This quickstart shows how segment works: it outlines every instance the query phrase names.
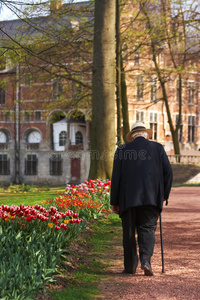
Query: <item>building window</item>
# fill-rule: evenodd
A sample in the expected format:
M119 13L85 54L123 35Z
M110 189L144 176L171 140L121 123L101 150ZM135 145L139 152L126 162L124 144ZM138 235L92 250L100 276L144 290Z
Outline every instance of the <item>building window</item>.
M134 55L134 64L137 65L140 63L140 59L139 52L135 52Z
M41 133L35 130L33 130L27 134L27 142L30 143L39 143L43 140L42 139Z
M32 82L32 75L29 73L28 73L24 75L24 85L27 87L31 86Z
M136 111L136 122L144 122L144 112L142 111Z
M1 57L0 62L0 71L1 71L6 69L6 59Z
M162 59L162 55L163 54L159 53L156 58L156 60L159 66L161 65Z
M10 161L7 156L8 155L2 155L1 153L0 158L0 175L9 175L10 173Z
M137 75L136 82L137 88L136 86L137 90L137 94L136 97L137 95L137 100L141 100L143 98L144 86L144 80L142 75Z
M54 79L52 84L53 86L53 94L52 96L54 100L60 99L63 92L63 88L61 80L59 78L55 78L57 79Z
M195 100L195 82L188 82L187 85L187 93L188 103L190 104L194 104Z
M50 159L50 175L62 175L63 171L63 161L60 154L56 155L52 155L52 157Z
M82 86L81 81L82 83L82 77L80 76L76 76L75 78L74 76L74 81L72 81L72 95L73 99L78 99L80 96L82 92Z
M5 89L1 87L0 88L0 105L4 106L6 102L6 96Z
M25 174L28 175L37 175L37 168L38 160L36 155L27 155L27 159L25 159Z
M67 132L65 131L61 131L59 134L59 146L65 146L67 138Z
M79 131L77 131L75 135L75 142L76 146L78 144L83 144L83 137L81 132Z
M4 132L1 130L0 131L0 149L3 150L8 148L8 147L7 143L9 139L8 140L8 135Z
M151 112L150 115L150 127L152 130L152 138L150 139L154 140L157 140L157 130L158 126L157 121L157 113L155 113Z
M183 142L183 126L182 121L181 119L180 129L179 127L178 136L178 140L179 142ZM176 115L176 124L177 126L178 122L179 115Z
M151 77L150 82L150 100L154 102L157 100L157 79L155 77Z
M188 142L195 142L195 116L188 116Z
M75 20L71 20L70 22L71 24L71 28L77 30L79 30L79 21Z
M30 112L26 111L24 114L24 120L27 122L31 121L30 120Z
M42 140L42 138L41 133L35 130L32 131L27 134L27 149L33 150L37 150L39 149L39 145Z
M7 135L4 131L0 130L0 143L5 143L9 140L8 139Z
M36 121L40 121L41 119L41 112L40 111L36 111L35 114L35 119Z
M11 112L7 111L5 113L5 121L8 122L10 121L10 113Z

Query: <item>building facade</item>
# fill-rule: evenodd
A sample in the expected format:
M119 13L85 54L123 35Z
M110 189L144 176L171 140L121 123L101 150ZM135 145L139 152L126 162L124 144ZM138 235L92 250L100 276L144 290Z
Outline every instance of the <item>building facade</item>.
M63 103L55 102L55 99L49 103L39 96L43 94L35 91L39 83L32 83L28 86L23 83L15 84L16 73L13 69L10 74L0 73L1 82L7 82L6 86L0 90L1 111L0 120L0 180L3 185L12 182L31 184L52 185L62 185L68 182L73 182L75 183L86 180L89 172L90 158L90 118L87 119L89 111L82 109L67 109L63 108ZM55 86L52 80L47 87L53 95ZM44 86L40 83L40 90L44 90ZM34 91L34 93L27 91L27 89ZM35 94L37 98L32 98Z

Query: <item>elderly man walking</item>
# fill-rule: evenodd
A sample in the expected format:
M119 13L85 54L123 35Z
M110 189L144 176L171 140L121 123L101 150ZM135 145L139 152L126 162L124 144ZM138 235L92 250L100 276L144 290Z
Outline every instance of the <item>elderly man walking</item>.
M118 214L122 220L124 257L124 268L123 273L135 274L138 264L138 260L136 236L136 231L139 249L139 256L142 270L144 270L144 274L151 277L153 273L151 266L151 256L152 258L155 242L155 233L157 225L157 221L163 207L163 201L168 201L172 183L172 169L165 151L161 144L148 140L152 135L152 130L145 127L143 123L140 122L133 124L130 132L126 136L128 143L117 148L114 159L111 186L111 202L113 212Z

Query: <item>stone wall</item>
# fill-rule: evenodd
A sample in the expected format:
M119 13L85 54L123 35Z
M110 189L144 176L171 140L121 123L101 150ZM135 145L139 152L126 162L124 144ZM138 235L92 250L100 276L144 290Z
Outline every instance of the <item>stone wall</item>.
M172 164L173 176L173 184L182 184L191 179L199 173L200 173L200 166L196 166L191 164L187 165L176 164Z

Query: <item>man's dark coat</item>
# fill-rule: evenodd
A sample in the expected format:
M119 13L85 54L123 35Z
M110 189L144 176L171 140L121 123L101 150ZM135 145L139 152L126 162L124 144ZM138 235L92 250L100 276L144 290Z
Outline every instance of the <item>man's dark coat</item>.
M162 145L156 142L150 141L142 137L138 137L131 142L117 148L114 159L111 187L111 205L119 205L119 215L121 216L124 210L131 207L147 205L153 205L158 207L161 212L163 205L163 201L168 199L172 183L172 169L165 151Z

